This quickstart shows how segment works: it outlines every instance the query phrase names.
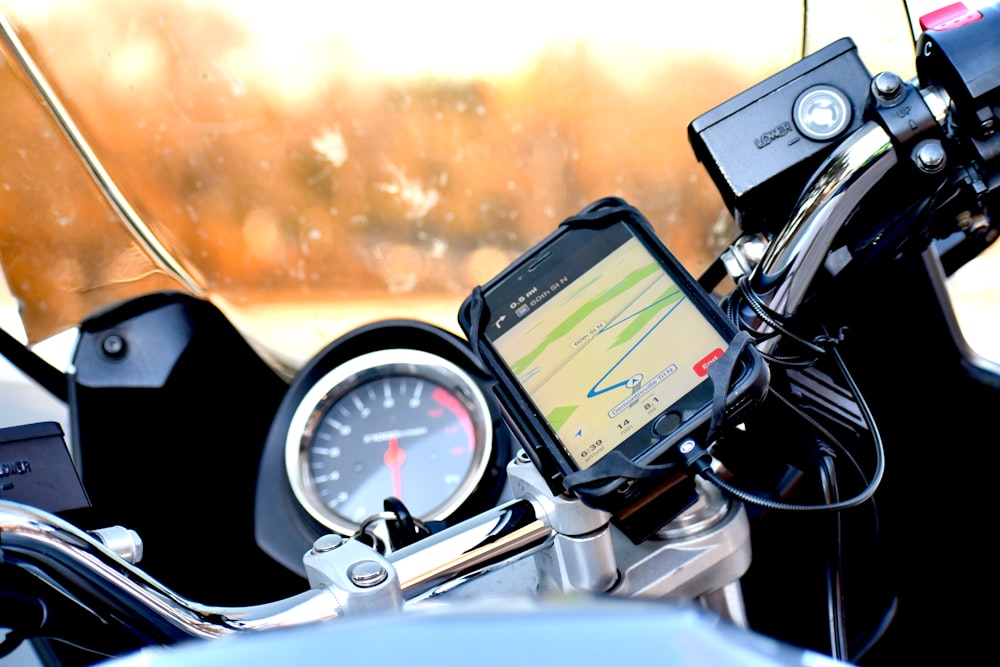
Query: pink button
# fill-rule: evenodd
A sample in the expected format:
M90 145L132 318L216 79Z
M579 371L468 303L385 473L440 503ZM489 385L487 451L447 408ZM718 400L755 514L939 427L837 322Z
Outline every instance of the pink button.
M982 15L977 11L969 10L961 1L926 14L920 18L920 25L923 30L943 31L963 26L981 19Z

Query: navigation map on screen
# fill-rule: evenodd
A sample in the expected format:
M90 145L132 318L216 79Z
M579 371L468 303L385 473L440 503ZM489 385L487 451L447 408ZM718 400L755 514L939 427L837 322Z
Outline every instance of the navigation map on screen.
M670 406L705 379L708 365L723 355L727 343L683 293L644 246L634 236L590 269L567 284L554 284L545 299L517 310L518 322L496 339L495 345L559 437L568 453L581 469L589 467Z

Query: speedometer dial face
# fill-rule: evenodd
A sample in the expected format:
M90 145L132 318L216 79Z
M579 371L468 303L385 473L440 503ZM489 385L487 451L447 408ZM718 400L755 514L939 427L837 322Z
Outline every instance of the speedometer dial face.
M292 419L286 446L286 466L293 489L303 507L324 526L345 534L353 533L364 520L382 511L385 498L392 496L401 499L413 516L426 520L444 519L472 493L481 478L492 451L492 434L488 409L479 386L460 368L437 356L415 350L396 349L373 352L349 361L324 376L304 397Z

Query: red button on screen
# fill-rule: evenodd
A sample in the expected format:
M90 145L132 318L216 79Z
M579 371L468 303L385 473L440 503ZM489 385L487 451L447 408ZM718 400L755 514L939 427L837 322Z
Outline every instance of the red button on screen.
M694 370L697 375L701 377L707 376L709 366L723 356L723 351L721 348L717 348L701 360L694 365Z

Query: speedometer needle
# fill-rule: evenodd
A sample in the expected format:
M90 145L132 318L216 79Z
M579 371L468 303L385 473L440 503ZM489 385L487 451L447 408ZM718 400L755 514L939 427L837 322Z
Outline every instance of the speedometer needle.
M389 440L389 446L383 457L384 463L389 467L391 474L393 492L393 496L401 500L403 499L401 480L401 468L405 461L406 457L406 452L399 446L397 437L391 437Z

